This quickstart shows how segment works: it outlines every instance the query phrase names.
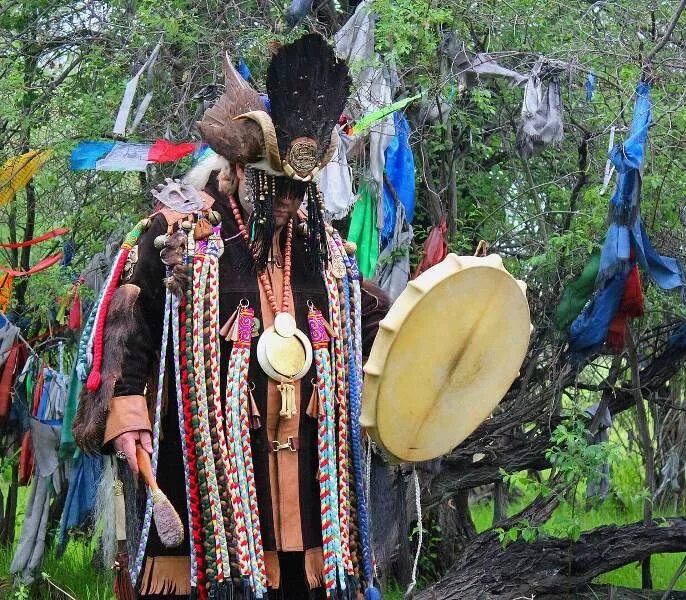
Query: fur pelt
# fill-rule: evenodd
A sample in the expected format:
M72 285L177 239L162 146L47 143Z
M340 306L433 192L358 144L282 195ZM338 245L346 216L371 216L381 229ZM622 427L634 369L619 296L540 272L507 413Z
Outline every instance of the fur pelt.
M191 186L198 190L204 189L208 182L213 172L220 172L226 169L230 169L230 164L225 158L217 154L214 154L201 161L188 172L183 178L183 183Z
M121 375L126 341L135 329L134 306L141 289L134 284L125 284L118 288L112 297L105 324L102 372L102 383L97 391L91 393L84 385L73 425L73 433L78 446L84 451L90 454L100 452L102 448L107 416L115 384Z

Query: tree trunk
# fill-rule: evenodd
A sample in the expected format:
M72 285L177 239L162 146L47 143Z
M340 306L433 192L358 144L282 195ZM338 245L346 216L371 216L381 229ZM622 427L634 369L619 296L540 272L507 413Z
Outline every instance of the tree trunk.
M643 396L642 397L638 360L635 343L629 325L626 333L627 347L631 371L632 391L636 407L637 421L645 468L645 485L650 495L644 500L644 524L649 525L652 521L652 505L655 493L655 464L654 453ZM649 555L642 562L642 588L647 589L653 589Z
M493 526L495 526L502 521L507 518L507 514L508 500L506 487L504 482L500 479L494 483L494 501Z
M544 538L530 544L518 541L503 549L495 532L486 532L477 537L465 550L460 559L438 583L417 595L418 600L446 600L450 599L471 600L506 600L524 596L560 596L584 586L597 576L656 553L686 551L686 518L672 518L661 524L644 525L637 523L620 527L604 526L582 535L577 543L566 539Z

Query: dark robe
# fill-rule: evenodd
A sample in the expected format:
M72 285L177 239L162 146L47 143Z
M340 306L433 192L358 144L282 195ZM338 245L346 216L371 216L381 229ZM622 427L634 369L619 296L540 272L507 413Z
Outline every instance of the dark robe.
M299 449L294 460L289 457L293 477L279 478L280 492L295 500L297 507L276 507L277 517L287 516L279 531L291 530L287 539L300 541L283 547L283 535L277 535L272 500L275 496L272 489L274 470L270 481L269 437L266 425L268 412L267 399L268 379L259 366L256 356L257 336L252 341L249 380L255 385L253 393L261 417L261 428L250 431L263 546L267 555L279 556L281 585L279 590L270 591L270 598L324 598L322 589L308 592L304 571L307 554L319 552L322 544L318 475L317 420L305 414L315 376L314 364L301 380L296 429ZM124 282L138 286L141 290L134 307L135 327L125 347L121 376L116 383L114 396L142 396L158 362L163 320L165 291L163 283L165 268L153 243L156 237L167 232L167 221L161 213L138 241L138 261L130 278ZM245 241L240 234L226 199L217 197L213 207L222 217L221 232L225 251L219 260L219 322L224 325L242 299L248 301L260 323L264 324L258 279ZM163 410L157 481L181 517L188 532L184 476L174 383L172 375L168 379ZM328 316L327 293L320 273L307 273L305 237L294 232L292 247L292 280L293 304L298 328L309 336L307 317L309 301ZM384 311L379 311L379 302L363 292L363 352L367 355ZM188 535L181 547L170 549L163 547L152 525L145 557L189 557ZM226 382L230 344L222 340L220 364L221 376L221 397L225 398ZM142 591L155 589L155 575L144 567L141 584ZM163 568L167 577L188 576L187 567L181 568L182 575L171 574L173 559ZM171 345L166 373L173 374ZM370 307L371 318L366 320L365 307Z

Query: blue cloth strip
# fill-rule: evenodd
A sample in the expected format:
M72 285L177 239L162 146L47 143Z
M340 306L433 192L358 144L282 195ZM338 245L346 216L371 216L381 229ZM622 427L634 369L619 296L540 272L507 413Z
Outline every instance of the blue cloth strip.
M87 170L95 169L97 160L107 155L114 146L115 142L111 141L102 141L91 140L87 141L81 141L72 151L70 158L70 169L74 171Z

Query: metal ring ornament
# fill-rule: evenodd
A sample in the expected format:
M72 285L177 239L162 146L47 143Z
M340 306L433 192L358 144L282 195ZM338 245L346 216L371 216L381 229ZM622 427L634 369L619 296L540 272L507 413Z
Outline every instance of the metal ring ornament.
M306 375L309 370L312 363L313 354L311 343L305 334L297 328L292 337L296 338L304 348L305 356L303 366L298 372L289 376L278 372L271 364L267 356L267 346L271 335L282 337L275 330L272 325L263 332L258 341L257 350L257 356L259 364L265 373L271 378L281 383L291 382L300 379Z

